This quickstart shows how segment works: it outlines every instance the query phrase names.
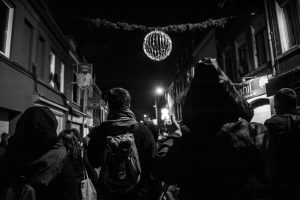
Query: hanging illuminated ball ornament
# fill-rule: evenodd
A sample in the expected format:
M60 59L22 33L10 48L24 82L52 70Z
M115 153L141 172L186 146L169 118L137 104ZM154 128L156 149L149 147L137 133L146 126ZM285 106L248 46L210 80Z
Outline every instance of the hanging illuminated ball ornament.
M167 34L162 31L156 30L154 30L146 35L144 39L143 48L144 51L147 56L151 59L156 61L160 61L163 60L169 56L171 52L172 48L172 42L170 38Z

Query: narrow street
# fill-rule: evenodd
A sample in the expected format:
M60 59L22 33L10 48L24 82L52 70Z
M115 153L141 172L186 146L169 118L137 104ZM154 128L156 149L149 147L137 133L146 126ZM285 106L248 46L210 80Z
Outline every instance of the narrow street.
M299 97L300 91L300 0L215 0L207 1L185 0L121 0L100 1L62 0L0 0L0 200L24 199L28 200L69 199L99 200L116 199L133 200L137 199L158 200L197 199L258 199L271 200L300 198L300 136Z

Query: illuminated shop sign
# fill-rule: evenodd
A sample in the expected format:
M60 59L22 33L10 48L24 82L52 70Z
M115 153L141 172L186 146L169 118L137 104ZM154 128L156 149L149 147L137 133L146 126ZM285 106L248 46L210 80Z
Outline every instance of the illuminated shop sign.
M248 99L262 95L266 93L266 84L268 81L268 77L266 76L261 76L263 77L258 77L244 82L243 81L242 86L240 90L242 94L245 99Z

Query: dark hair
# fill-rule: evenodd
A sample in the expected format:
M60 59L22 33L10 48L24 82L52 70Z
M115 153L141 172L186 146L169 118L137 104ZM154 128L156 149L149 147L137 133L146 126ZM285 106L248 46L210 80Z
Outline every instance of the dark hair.
M297 105L297 96L296 92L292 89L288 88L282 88L276 93L274 98L275 102L275 106L276 108L287 109L295 109Z
M74 128L71 128L71 130L75 135L78 141L81 141L82 139L80 132L79 133L78 129Z
M59 135L58 137L61 139L62 139L64 145L67 151L69 156L70 156L72 161L75 162L80 158L80 148L78 142L78 140L76 134L73 130L63 130Z
M106 98L110 109L125 109L130 108L131 97L128 91L122 88L114 88L110 90Z

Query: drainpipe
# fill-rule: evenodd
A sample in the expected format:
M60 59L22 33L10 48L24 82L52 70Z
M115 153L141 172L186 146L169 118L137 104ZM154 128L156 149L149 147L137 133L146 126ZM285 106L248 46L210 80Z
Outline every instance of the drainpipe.
M272 35L273 33L271 31L269 17L269 12L267 4L267 0L264 0L264 4L265 12L267 27L269 47L270 59L271 59L272 75L275 76L276 74L276 69L274 55L273 50Z

